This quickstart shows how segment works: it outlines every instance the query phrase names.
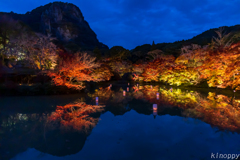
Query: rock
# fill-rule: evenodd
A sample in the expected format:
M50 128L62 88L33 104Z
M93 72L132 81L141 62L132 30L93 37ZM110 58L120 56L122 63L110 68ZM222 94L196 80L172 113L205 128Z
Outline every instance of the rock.
M16 20L20 20L26 24L35 32L39 32L43 34L47 34L48 33L57 38L57 43L63 45L66 49L70 48L74 45L77 51L78 49L87 50L93 50L96 46L100 49L107 49L109 47L99 42L96 35L87 22L85 21L81 11L76 5L70 3L58 2L53 2L37 8L25 14L8 13L4 13Z
M54 2L38 8L38 9L42 10L41 19L41 31L44 33L50 33L54 36L58 38L61 42L65 43L70 42L74 42L79 46L83 48L94 49L96 46L100 48L108 48L108 47L99 42L97 38L96 39L96 35L90 27L88 23L84 19L83 15L78 7L70 3L56 2Z

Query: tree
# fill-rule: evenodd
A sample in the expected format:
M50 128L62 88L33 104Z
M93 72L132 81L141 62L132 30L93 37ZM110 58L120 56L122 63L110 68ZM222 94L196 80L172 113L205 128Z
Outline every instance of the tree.
M225 48L231 46L233 42L233 38L232 33L229 33L227 34L222 31L224 31L224 27L220 27L219 30L215 31L216 32L218 37L213 37L212 40L211 45L212 49L216 49Z
M36 33L37 37L37 40L35 44L35 54L34 56L35 62L40 70L47 69L54 69L57 64L57 57L56 50L57 50L56 46L52 41L56 38L52 38L50 34L46 35L48 36L38 33Z
M123 60L127 59L130 55L130 51L121 46L113 46L109 51L109 56L113 59L119 59Z
M151 62L149 62L146 66L142 75L144 77L144 81L159 81L159 79L162 73L167 70L171 69L173 67L175 58L174 56L164 55L160 55L159 58L156 59Z
M100 59L102 56L102 54L99 48L97 47L95 47L93 51L94 54L97 59Z
M151 60L156 60L154 59L160 58L161 55L164 54L163 51L162 51L158 49L154 49L156 50L152 50L146 54L149 56L147 58Z
M9 39L11 41L9 41L11 45L9 55L12 56L18 60L25 60L29 63L35 68L36 67L35 62L35 50L36 52L35 46L37 42L37 38L36 35L27 28L23 26L21 29L21 32L16 36L12 35Z
M52 79L53 83L56 85L66 86L69 88L73 88L79 90L83 89L84 88L83 83L83 81L97 81L95 82L103 81L105 80L105 76L101 74L94 72L99 66L100 68L100 64L95 62L96 57L92 57L86 53L83 54L78 52L74 55L72 59L70 59L66 60L59 64L58 68L54 71L49 71L48 74Z
M9 44L9 38L11 35L15 35L19 30L19 23L11 18L5 15L1 15L3 16L0 16L0 56L2 57L6 56L6 53L8 49L7 45L8 46ZM1 59L4 60L4 58Z
M154 41L152 42L151 51L152 51L157 49Z

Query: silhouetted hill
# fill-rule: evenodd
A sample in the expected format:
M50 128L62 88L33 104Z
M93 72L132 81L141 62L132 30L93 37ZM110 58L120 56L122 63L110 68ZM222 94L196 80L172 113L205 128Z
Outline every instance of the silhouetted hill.
M102 43L99 42L96 35L85 20L79 8L73 4L69 3L57 2L53 2L37 8L25 14L17 14L12 12L8 13L0 13L0 15L7 15L13 18L13 19L21 21L28 25L35 32L39 32L45 34L49 33L58 40L57 44L63 45L67 49L74 51L80 50L93 50L96 46L100 49L108 49L108 47Z
M220 28L213 28L215 29L210 29L198 35L197 35L190 39L186 40L178 41L171 43L159 43L155 45L155 48L161 50L167 54L173 54L174 56L178 56L180 53L180 49L184 46L192 44L198 44L202 46L210 44L213 37L217 37L217 35L215 31L216 31ZM151 50L151 45L149 44L143 44L145 45L138 46L132 50L130 51L134 54L132 55L137 54L141 57ZM225 34L231 33L232 35L240 33L240 25L237 25L233 26L229 26L231 27L224 26L223 25ZM235 39L236 41L238 40L236 39Z

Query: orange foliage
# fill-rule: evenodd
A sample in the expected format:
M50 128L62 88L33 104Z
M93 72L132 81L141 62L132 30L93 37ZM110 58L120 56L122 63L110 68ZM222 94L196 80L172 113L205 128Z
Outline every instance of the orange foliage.
M179 89L164 89L157 86L151 88L150 86L138 87L134 86L134 90L137 91L132 94L137 99L144 99L152 103L162 106L158 108L167 107L178 107L183 109L182 115L185 116L200 119L214 127L217 127L222 130L227 130L235 132L240 132L240 122L239 118L240 114L240 100L236 100L235 98L229 97L222 95L217 95L214 93L209 92L208 98L200 96L200 94L192 92L184 92ZM155 93L159 92L159 98L158 100Z
M60 123L60 128L69 129L73 129L79 131L86 131L96 125L98 121L98 118L93 118L88 115L96 112L100 112L103 110L103 106L89 105L86 104L82 102L75 102L75 103L64 105L66 106L57 106L56 111L52 113L50 117L48 117L49 126L50 125L56 125Z
M81 89L84 88L82 81L95 81L97 82L100 81L109 80L111 76L111 75L110 71L106 69L107 70L98 69L100 70L96 69L101 65L95 62L95 58L91 57L85 53L86 54L83 54L77 53L73 58L65 61L60 65L59 66L57 70L48 72L48 76L50 76L51 77L54 84L57 85L67 86L69 88Z
M174 64L175 57L167 55L161 55L160 57L151 62L149 62L147 66L146 66L142 75L144 77L144 81L159 81L159 77L161 73L172 68Z

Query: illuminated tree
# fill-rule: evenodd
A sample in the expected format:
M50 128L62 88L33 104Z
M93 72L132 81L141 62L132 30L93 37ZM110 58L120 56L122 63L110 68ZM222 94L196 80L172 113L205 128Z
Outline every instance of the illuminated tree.
M166 55L162 55L158 58L156 59L151 62L149 62L146 66L142 75L144 77L144 81L159 81L160 75L165 71L170 69L174 66L174 62L175 58L174 56Z
M34 56L35 62L40 70L47 69L54 69L57 64L57 57L56 50L57 50L56 46L52 41L55 39L51 37L52 36L48 34L47 36L39 33L36 33L37 37L38 37L35 46L35 54Z
M131 61L124 60L118 59L108 59L110 60L103 62L110 67L113 72L118 73L121 78L125 73L127 73L131 72L132 65Z
M148 63L140 61L138 62L134 64L133 63L132 72L134 77L133 78L134 81L139 81L137 80L141 81L145 78L142 76L141 76L144 71L145 68L147 64Z
M1 57L7 56L6 53L9 52L9 46L12 46L9 44L9 40L10 36L16 35L19 31L21 25L20 24L20 23L14 20L6 15L2 15L1 17L0 15L0 51Z
M109 71L96 71L99 66L100 68L100 64L95 62L96 57L92 57L86 53L82 54L83 53L76 53L72 58L67 60L60 63L58 67L55 71L49 71L48 74L51 77L54 84L57 85L67 86L69 88L74 88L79 90L83 88L84 88L83 83L83 81L93 81L97 82L106 80L105 78L109 79L110 74L111 75ZM101 75L106 73L107 72L108 75Z
M113 75L112 71L111 73L111 68L108 66L103 64L97 68L94 69L92 74L95 80L96 79L100 79L104 80L109 81Z
M225 49L212 52L213 51L209 51L207 55L203 65L197 68L200 73L201 73L201 77L202 79L206 79L209 86L212 87L226 88L228 86L234 89L240 89L239 87L238 87L240 83L239 80L240 60L239 62L240 57L239 50L239 44L235 44L230 47Z
M26 60L33 68L37 68L35 61L36 58L35 53L36 51L35 46L37 42L37 38L35 34L30 31L25 27L24 26L21 30L21 34L20 32L17 36L10 36L10 42L11 46L10 51L8 55L15 58L17 60Z

